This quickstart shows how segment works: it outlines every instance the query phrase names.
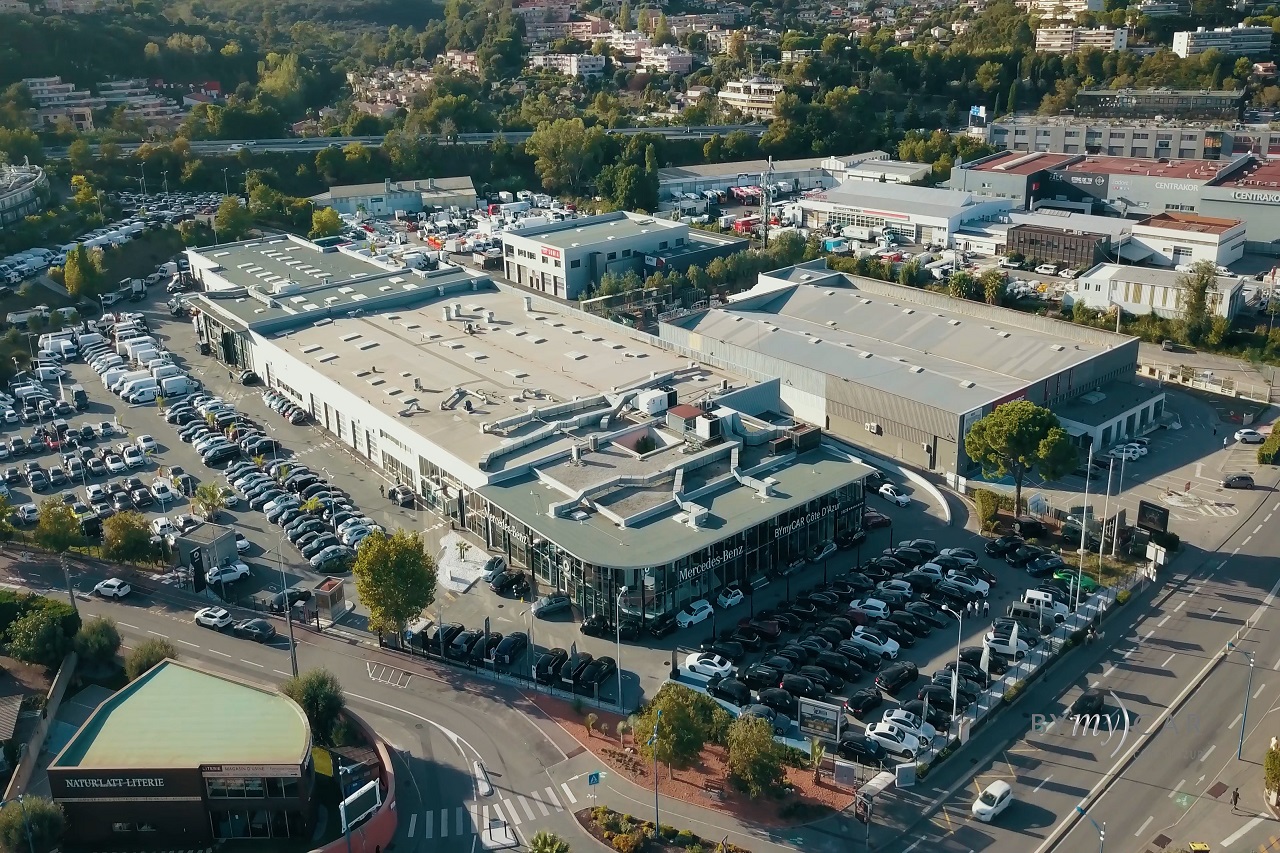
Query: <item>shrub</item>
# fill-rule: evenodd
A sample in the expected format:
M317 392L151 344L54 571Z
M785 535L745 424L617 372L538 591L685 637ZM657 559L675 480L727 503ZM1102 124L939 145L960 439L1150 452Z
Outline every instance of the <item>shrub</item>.
M7 648L10 656L23 662L42 665L51 669L57 667L72 647L72 639L64 632L62 620L55 611L44 609L32 609L9 626L7 634Z
M148 639L133 649L127 657L125 667L126 675L130 681L134 680L163 660L177 657L177 652L175 648L169 641L162 639Z
M75 638L75 648L83 663L100 665L112 662L121 645L121 638L114 622L105 618L95 618L84 625Z
M332 744L336 725L345 707L345 696L335 675L323 668L314 668L286 680L281 687L281 692L300 706L306 715L316 741L324 746Z
M974 498L980 529L989 530L996 520L999 507L998 496L994 492L980 488L974 492Z
M1009 704L1016 700L1025 687L1025 681L1019 680L1009 687L1003 697L1003 702Z
M1131 599L1131 590L1122 590L1117 595L1115 601L1117 605L1124 605Z
M1280 749L1270 749L1266 754L1264 762L1264 772L1265 786L1267 790L1272 791L1280 790Z
M1275 464L1275 460L1280 456L1280 432L1273 430L1263 444L1259 445L1257 452L1257 459L1258 463L1268 465Z
M0 808L0 847L6 850L36 853L46 853L57 848L66 823L61 808L49 798L40 796L24 796L21 802L9 801Z
M1176 552L1180 547L1180 538L1178 534L1170 532L1162 532L1156 531L1151 533L1151 541L1155 544L1171 552Z
M615 850L619 853L638 853L644 848L645 842L644 836L638 831L633 831L628 833L616 835L612 842Z
M676 834L675 843L680 847L690 848L695 845L697 838L692 832L687 830L681 830Z

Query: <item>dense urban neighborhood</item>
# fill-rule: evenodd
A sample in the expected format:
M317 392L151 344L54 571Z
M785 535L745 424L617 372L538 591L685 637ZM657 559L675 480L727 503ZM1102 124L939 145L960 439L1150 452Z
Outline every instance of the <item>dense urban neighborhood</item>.
M1280 239L1280 6L1207 0L891 0L710 4L697 0L328 0L253 4L232 0L0 0L0 852L260 850L587 853L1100 852L1117 844L1137 853L1271 852L1280 842L1280 692L1276 598Z

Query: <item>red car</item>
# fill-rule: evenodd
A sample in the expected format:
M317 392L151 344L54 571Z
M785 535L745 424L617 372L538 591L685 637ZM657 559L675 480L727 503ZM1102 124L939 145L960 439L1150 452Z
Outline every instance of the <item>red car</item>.
M865 509L863 516L863 525L865 529L872 529L891 526L893 521L888 517L872 509Z

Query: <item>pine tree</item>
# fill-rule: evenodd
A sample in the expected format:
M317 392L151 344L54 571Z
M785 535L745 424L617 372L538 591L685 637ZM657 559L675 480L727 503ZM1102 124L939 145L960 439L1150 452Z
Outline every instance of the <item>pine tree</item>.
M1019 86L1019 83L1016 79L1011 85L1007 97L1005 108L1005 112L1011 114L1016 112Z

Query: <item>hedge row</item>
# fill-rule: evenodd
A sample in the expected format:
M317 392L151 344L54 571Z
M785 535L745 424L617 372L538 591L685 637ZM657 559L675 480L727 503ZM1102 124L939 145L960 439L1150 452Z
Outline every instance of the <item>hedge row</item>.
M1265 441L1258 447L1257 454L1257 460L1259 464L1276 464L1277 457L1280 457L1280 430L1273 429Z
M19 619L31 612L38 610L45 610L53 613L61 619L64 635L73 638L79 630L81 623L80 617L68 602L32 594L27 594L7 589L0 589L0 636L7 636L10 626Z

